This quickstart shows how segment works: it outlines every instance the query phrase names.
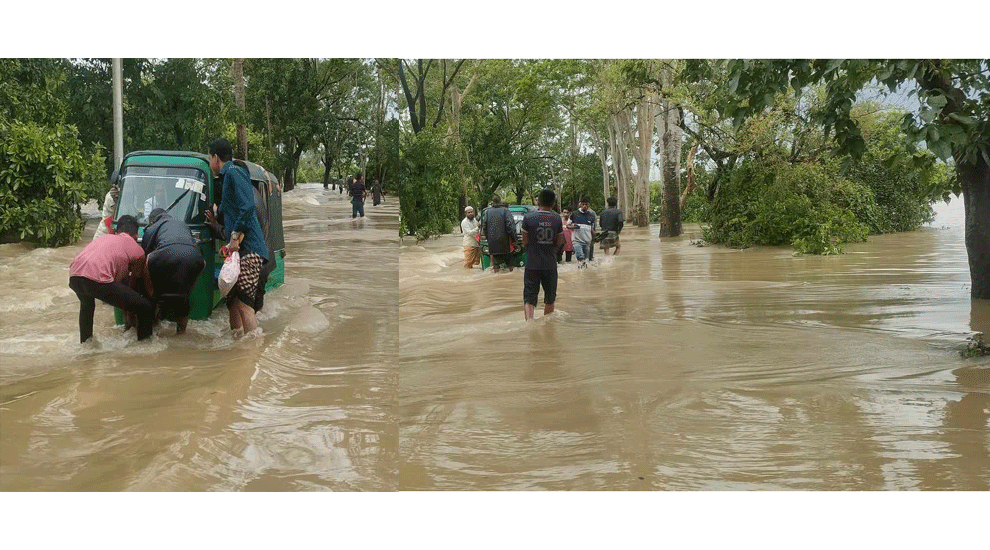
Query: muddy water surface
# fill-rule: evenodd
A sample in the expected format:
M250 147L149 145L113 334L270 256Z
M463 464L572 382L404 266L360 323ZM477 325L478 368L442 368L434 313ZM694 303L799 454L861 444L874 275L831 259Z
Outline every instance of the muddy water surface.
M69 263L92 235L96 220L92 220L81 244L57 249L34 249L20 244L0 247L0 490L388 490L396 488L397 429L395 420L397 328L397 205L366 206L367 219L352 221L346 199L317 185L305 184L285 194L286 284L268 293L259 319L263 335L235 340L227 327L226 309L217 310L209 320L190 322L188 334L176 337L174 324L164 323L150 341L137 343L133 332L114 327L111 307L97 303L94 344L78 344L78 301L67 285Z
M951 489L988 490L990 483L990 364L986 358L964 359L958 354L974 331L990 331L990 303L970 300L961 203L938 206L939 219L919 232L871 237L838 257L795 256L786 248L733 249L694 246L701 231L690 224L681 238L657 240L657 228L624 230L622 255L609 259L596 252L596 266L582 272L567 264L560 271L556 314L527 324L522 320L522 271L500 275L462 268L459 235L422 243L404 242L400 250L400 489Z

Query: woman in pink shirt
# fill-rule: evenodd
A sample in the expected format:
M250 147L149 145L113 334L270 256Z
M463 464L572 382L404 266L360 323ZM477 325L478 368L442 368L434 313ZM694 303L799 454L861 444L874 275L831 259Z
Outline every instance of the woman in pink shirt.
M89 243L74 259L70 267L69 287L75 292L80 301L79 325L81 342L85 342L92 337L96 299L135 314L138 320L137 325L138 341L151 336L154 313L154 304L123 282L130 276L132 282L141 276L144 270L145 256L142 247L137 243L138 225L135 217L124 215L117 221L117 233L104 235Z
M561 213L561 216L564 227L564 244L558 249L557 258L558 263L562 262L564 258L564 253L566 253L566 261L570 263L574 250L572 240L572 228L568 227L570 213L570 209L564 208Z

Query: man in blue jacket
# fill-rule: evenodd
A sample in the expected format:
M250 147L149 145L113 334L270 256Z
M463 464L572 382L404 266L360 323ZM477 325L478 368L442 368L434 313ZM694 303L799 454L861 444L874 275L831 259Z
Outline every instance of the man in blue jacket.
M240 274L234 287L226 297L231 330L243 329L246 334L257 329L257 320L253 306L263 264L270 260L261 227L258 221L253 190L247 171L232 162L232 147L226 139L217 139L209 144L209 162L214 175L221 177L221 200L217 215L223 226L224 239L230 240L227 245L229 252L240 251Z

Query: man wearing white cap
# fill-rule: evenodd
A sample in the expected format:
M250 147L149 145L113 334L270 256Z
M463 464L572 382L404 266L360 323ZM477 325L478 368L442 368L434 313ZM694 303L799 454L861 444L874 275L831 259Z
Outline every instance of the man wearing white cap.
M473 207L469 205L465 209L465 216L460 225L463 234L464 258L464 267L469 269L476 265L480 264L480 244L477 238L479 234L479 224L475 217L475 213Z

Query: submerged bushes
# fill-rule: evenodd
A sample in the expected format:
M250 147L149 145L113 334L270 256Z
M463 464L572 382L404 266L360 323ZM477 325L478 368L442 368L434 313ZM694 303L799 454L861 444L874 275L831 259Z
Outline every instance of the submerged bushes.
M859 184L839 177L834 166L814 164L768 166L750 162L735 170L720 190L718 198L707 211L708 224L703 227L704 241L736 247L747 247L755 245L791 245L803 253L827 254L840 252L842 243L866 240L870 228L860 220L877 216L876 205L871 201L872 191Z
M823 254L841 253L843 243L865 241L869 234L916 230L933 218L932 203L939 197L948 176L945 167L933 161L918 169L896 122L900 118L895 114L874 118L866 128L867 150L859 160L832 157L793 163L780 156L749 157L724 180L714 201L706 206L699 216L707 224L702 227L704 241L735 247L791 245L800 253Z

